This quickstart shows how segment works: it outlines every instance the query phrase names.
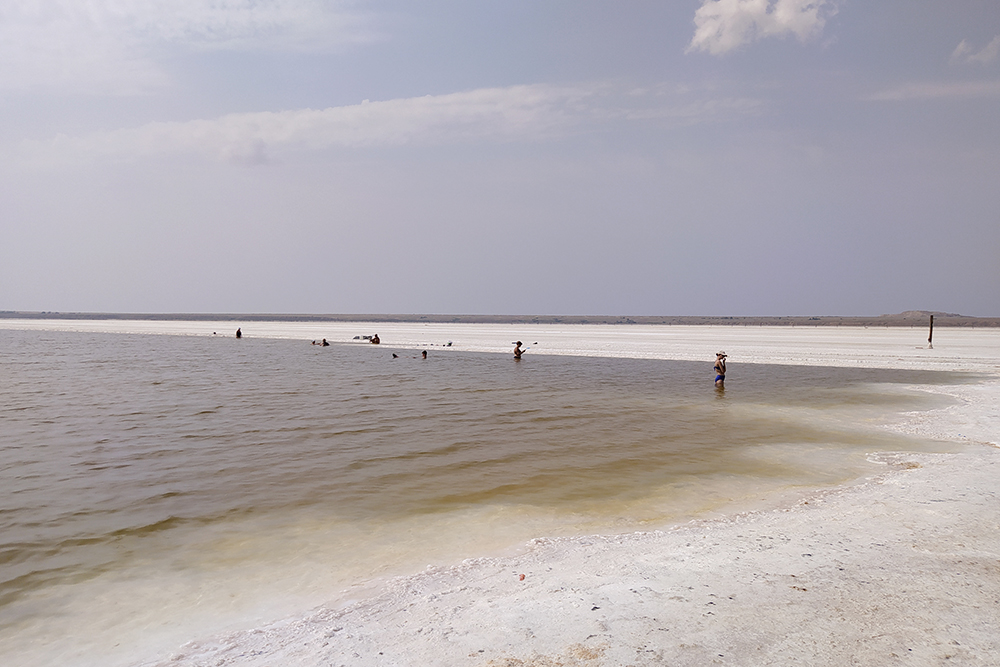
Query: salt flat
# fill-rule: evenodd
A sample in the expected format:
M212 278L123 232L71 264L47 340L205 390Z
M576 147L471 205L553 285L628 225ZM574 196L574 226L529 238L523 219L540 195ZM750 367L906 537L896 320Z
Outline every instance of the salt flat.
M403 322L250 322L241 328L246 338L258 337L309 340L327 339L333 343L368 343L353 337L379 333L383 347L425 348L446 347L452 351L510 352L514 340L522 340L535 353L569 355L714 361L715 352L724 348L733 363L771 363L1000 372L1000 328L936 328L933 347L927 346L927 327L757 327L753 326L466 324ZM239 323L228 321L93 320L0 320L0 329L79 331L119 333L232 336Z

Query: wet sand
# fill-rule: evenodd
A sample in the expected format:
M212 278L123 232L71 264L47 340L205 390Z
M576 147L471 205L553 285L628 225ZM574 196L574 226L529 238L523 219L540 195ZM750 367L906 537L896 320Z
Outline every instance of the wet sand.
M795 331L757 331L741 337L730 332L701 329L695 337L675 329L653 352L682 358L725 343L733 368L740 359L769 363L796 363L959 370L984 373L983 383L934 388L956 400L946 409L908 414L878 428L966 443L956 454L873 454L883 473L841 489L812 492L786 508L740 514L637 534L534 540L516 557L474 559L370 587L330 594L335 603L302 616L245 632L190 643L156 665L666 665L929 665L934 664L995 665L1000 649L1000 481L1000 338L994 332L958 331L928 351L901 336L855 330ZM558 345L552 335L545 350L565 355L600 349L602 341L584 336ZM649 341L618 339L615 349L638 355Z

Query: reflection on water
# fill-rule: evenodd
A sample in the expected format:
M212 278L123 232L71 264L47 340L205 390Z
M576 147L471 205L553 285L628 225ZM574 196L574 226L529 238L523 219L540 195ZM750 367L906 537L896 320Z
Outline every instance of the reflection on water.
M678 520L793 486L840 483L862 471L865 451L933 446L867 428L893 411L929 408L935 399L898 386L960 381L956 375L927 372L730 364L726 389L714 387L711 363L527 355L519 364L509 356L434 350L426 360L417 352L362 344L321 347L295 341L199 337L0 331L0 642L27 664L73 654L79 664L114 664L106 633L175 641L196 621L202 631L247 615L271 616L323 601L345 585L373 576L506 547L534 536L591 531L632 530Z

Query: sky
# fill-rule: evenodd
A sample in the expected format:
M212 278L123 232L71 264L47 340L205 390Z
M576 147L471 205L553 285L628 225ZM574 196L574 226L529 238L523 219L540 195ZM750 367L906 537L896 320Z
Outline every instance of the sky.
M0 11L0 310L155 313L377 313L775 316L784 315L877 315L915 309L1000 317L1000 3L995 0L573 0L410 0L3 0Z

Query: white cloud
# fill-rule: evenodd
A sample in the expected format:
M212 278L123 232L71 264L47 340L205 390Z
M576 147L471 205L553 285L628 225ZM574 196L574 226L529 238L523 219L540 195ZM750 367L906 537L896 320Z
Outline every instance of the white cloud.
M320 150L327 148L419 144L487 138L505 139L528 133L537 135L566 124L572 105L590 92L542 86L517 86L508 88L483 89L453 94L400 99L330 108L232 114L213 119L203 119L184 122L155 122L137 128L98 133L79 138L58 137L49 145L59 151L128 156L176 153L199 153L215 158L261 161L267 149Z
M75 137L62 135L46 142L25 142L25 149L33 161L44 163L68 159L108 157L121 159L176 154L194 154L216 159L250 163L266 162L271 152L323 150L340 147L423 145L476 141L542 140L561 136L576 129L616 121L659 121L673 127L756 112L758 101L660 87L642 91L624 91L607 84L554 86L539 84L484 89L441 95L380 101L316 110L312 109L232 114L217 118L175 122L162 122Z
M686 52L705 51L713 55L721 55L763 38L793 35L802 42L820 33L827 18L836 12L835 4L829 0L703 0L703 4L696 12L694 20L697 29Z
M933 82L911 83L902 85L873 94L863 99L870 101L904 101L920 99L977 98L984 98L1000 97L1000 81L995 81Z
M972 46L965 40L959 43L951 57L951 63L957 63L978 64L985 65L994 62L1000 54L1000 35L996 35L988 45L978 52L975 52Z
M321 51L372 38L361 15L349 12L346 2L326 2L319 0L4 0L0 7L0 89L53 89L86 92L130 94L164 85L168 78L156 61L164 49L208 50L267 49Z

